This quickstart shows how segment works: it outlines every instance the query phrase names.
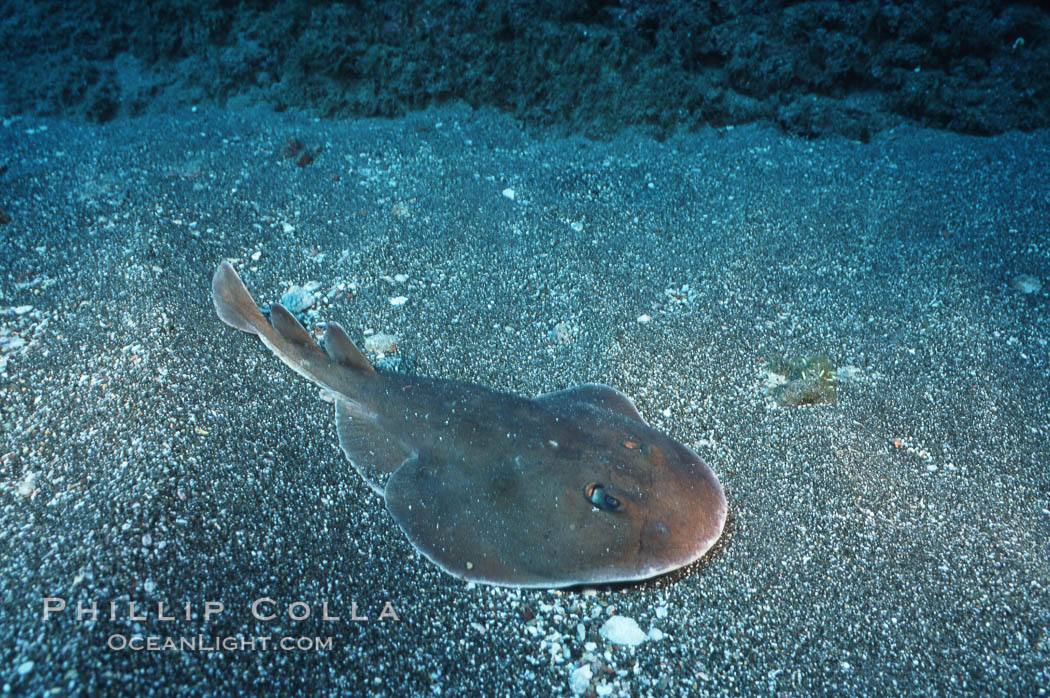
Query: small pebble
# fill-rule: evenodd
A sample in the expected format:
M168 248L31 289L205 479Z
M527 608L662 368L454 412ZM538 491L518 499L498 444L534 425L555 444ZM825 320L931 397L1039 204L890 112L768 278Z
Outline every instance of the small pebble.
M567 321L562 321L555 325L551 332L551 336L554 341L559 344L565 344L574 340L578 334L579 330L575 325Z
M862 371L860 368L850 365L842 366L836 369L835 374L836 379L845 380L853 380L858 378L862 375Z
M23 479L18 485L16 489L16 494L21 497L27 498L33 495L38 487L37 474L31 471L26 473Z
M0 335L0 349L10 352L18 351L26 346L25 340L21 337L17 335L8 335Z
M511 200L514 200L516 196L514 189L510 188L505 188L502 192L503 196Z
M1030 294L1038 292L1042 287L1041 281L1035 276L1028 274L1020 274L1013 277L1010 281L1010 287L1025 294Z
M590 686L590 682L593 677L593 673L589 664L585 664L576 668L570 673L569 682L570 690L577 695L582 694L589 690Z
M385 333L378 333L370 336L365 339L364 345L366 352L377 354L389 354L395 352L399 339L397 336L392 335Z
M599 632L602 637L613 644L631 646L639 645L647 641L650 637L642 631L635 620L624 616L614 615L605 622Z
M389 303L393 306L400 306L406 303L409 297L403 296L397 296L389 298Z
M313 293L306 288L297 286L293 286L281 297L280 304L284 306L288 311L294 314L300 313L312 307L316 302L316 298Z

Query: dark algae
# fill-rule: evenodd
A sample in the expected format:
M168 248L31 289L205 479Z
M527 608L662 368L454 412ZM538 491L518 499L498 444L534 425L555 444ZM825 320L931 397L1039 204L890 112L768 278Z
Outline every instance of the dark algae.
M1037 3L978 1L778 2L551 1L381 2L292 2L202 3L185 0L130 4L104 0L70 3L24 2L13 18L0 25L3 98L8 113L73 114L99 122L182 104L264 104L277 110L301 109L320 117L397 116L452 101L506 111L529 125L606 137L632 125L664 138L679 129L766 122L807 138L835 134L862 142L887 129L907 123L981 135L1047 127L1050 115L1050 14Z

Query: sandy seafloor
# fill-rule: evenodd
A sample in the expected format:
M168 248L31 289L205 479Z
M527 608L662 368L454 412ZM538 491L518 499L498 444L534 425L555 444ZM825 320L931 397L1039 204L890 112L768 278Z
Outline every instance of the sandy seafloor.
M0 228L0 324L4 328L0 457L0 688L25 695L180 694L568 695L572 669L587 665L595 695L846 694L1035 695L1050 685L1050 283L1050 133L979 138L901 128L860 144L840 139L805 141L759 126L704 131L659 142L626 134L610 142L539 139L505 116L452 107L393 121L320 122L292 112L198 110L95 126L23 117L2 122L1 206L12 220ZM275 301L293 284L320 283L313 327L336 319L360 342L366 331L396 333L402 370L470 380L530 396L590 381L606 382L633 396L649 422L695 448L718 474L729 498L730 520L722 540L703 561L664 578L611 589L517 591L464 584L422 559L338 450L330 405L249 337L219 323L208 295L211 272L230 257L262 304ZM841 371L836 403L782 408L765 392L764 360L824 352ZM106 642L113 635L332 637L329 651L113 651ZM72 609L44 622L43 598L124 603L117 621L78 622ZM597 631L614 612L665 635L634 648L609 645ZM313 604L312 620L255 622L248 605L262 597ZM128 621L128 601L193 605L194 619ZM306 168L282 156L293 136L320 153ZM1008 282L1022 272L1043 280L1043 290L1025 295ZM201 619L204 600L222 601L226 610L210 623ZM323 600L342 621L317 620ZM376 620L385 600L401 619ZM352 603L369 622L349 621Z

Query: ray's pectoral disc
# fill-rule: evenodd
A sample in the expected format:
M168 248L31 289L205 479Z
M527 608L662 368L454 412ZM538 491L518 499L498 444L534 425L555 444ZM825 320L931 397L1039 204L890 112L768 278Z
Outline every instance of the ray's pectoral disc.
M335 400L340 446L363 478L385 497L386 506L413 545L442 569L465 580L519 587L553 587L643 579L681 567L703 555L721 535L727 508L723 491L712 470L690 449L648 426L628 397L608 386L586 385L530 399L496 392L472 383L376 372L337 324L328 325L324 351L281 305L271 306L272 324L266 320L229 264L219 266L212 280L213 301L222 321L257 337L293 370L321 386Z

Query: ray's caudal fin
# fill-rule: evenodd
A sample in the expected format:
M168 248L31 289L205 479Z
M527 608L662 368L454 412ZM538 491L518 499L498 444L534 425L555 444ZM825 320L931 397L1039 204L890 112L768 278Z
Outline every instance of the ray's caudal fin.
M258 335L261 327L267 324L265 319L254 300L233 268L228 262L222 262L214 273L211 284L213 302L219 317L227 324L242 331Z

